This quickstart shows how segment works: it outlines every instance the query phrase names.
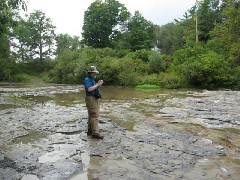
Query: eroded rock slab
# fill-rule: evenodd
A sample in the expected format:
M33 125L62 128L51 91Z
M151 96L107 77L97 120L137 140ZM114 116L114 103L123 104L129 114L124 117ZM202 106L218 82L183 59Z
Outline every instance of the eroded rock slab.
M79 179L134 179L212 179L216 178L229 179L237 179L240 174L236 169L240 168L239 151L239 101L234 102L240 97L238 92L229 92L225 91L215 92L208 91L198 92L164 92L152 94L140 92L136 98L119 96L121 99L103 99L101 108L100 129L105 136L104 140L96 140L86 135L87 123L87 112L79 86L52 86L37 88L0 88L1 93L0 102L3 106L0 110L0 179L44 179L49 180L70 179L74 180ZM232 127L232 133L227 133L220 128ZM24 101L13 99L6 98L13 94ZM226 144L214 140L223 139L227 137ZM137 91L130 90L131 97ZM214 135L211 141L210 135ZM220 129L210 129L214 127Z

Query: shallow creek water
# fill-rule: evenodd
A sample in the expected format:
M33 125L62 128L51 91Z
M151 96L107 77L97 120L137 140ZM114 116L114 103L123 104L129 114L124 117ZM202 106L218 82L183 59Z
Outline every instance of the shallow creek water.
M0 84L0 179L19 179L23 180L36 179L56 180L61 179L81 180L92 179L195 179L240 179L240 91L218 90L219 91L198 90L138 90L133 88L113 87L102 87L100 126L101 131L105 136L104 140L96 140L86 135L87 119L87 112L84 101L84 91L82 85L57 85L43 84L39 85L23 84Z

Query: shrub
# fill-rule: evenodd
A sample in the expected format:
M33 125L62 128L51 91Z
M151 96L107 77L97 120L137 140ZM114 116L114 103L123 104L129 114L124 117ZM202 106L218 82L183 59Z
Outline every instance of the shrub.
M129 71L123 71L118 74L118 79L119 85L124 86L131 86L129 87L135 86L137 85L139 77L139 74L135 72L131 71L127 72Z
M184 78L180 75L174 72L170 72L166 73L161 73L160 76L160 87L161 87L169 89L173 89L186 87L186 83Z
M190 85L207 88L215 87L219 86L226 81L228 76L227 75L229 72L229 64L224 60L222 56L210 51L209 53L203 54L197 58L196 59L196 60L190 63L185 64L183 68L183 74L187 80Z
M67 50L62 53L61 53L57 59L56 65L53 71L52 75L54 75L53 80L57 83L73 83L77 81L74 72L76 65L76 61L73 52L67 51Z
M171 56L163 54L161 55L160 53L156 52L152 52L149 56L149 61L148 65L149 67L149 71L147 72L151 73L155 73L158 74L162 72L165 72L169 65L171 61Z
M159 86L160 83L159 76L158 74L152 74L148 75L140 75L137 83L138 85L145 84L150 84Z
M233 89L240 90L240 66L236 66L238 67L233 68L229 74L229 82L228 80L225 84L225 86Z
M15 82L22 82L26 83L31 82L31 78L32 79L30 75L24 74L19 74L15 75L13 79L14 79Z
M218 38L214 38L210 40L209 39L206 45L206 47L210 50L215 52L215 53L224 55L224 41Z
M15 72L14 66L15 68L16 64L16 63L10 59L2 58L0 56L0 81L11 81L13 76Z
M182 49L180 49L174 52L173 57L173 65L175 66L183 64L183 63L192 62L197 58L203 54L206 54L208 51L209 50L202 45L203 44L197 44L199 45L192 46L188 46Z
M102 62L98 68L100 72L100 74L98 76L99 79L103 79L104 80L104 84L109 85L117 85L118 83L118 75L120 71L119 60L120 59L107 57L105 58L104 58Z
M44 72L40 74L40 78L45 82L49 83L53 82L52 78L50 78L50 72Z
M147 66L146 65L142 60L138 59L134 59L128 58L127 57L125 58L119 59L119 73L117 77L119 84L119 85L128 86L135 86L138 84L139 80L142 75L146 74L147 70Z
M144 62L148 62L149 61L148 57L151 51L145 50L139 50L137 51L128 53L126 56L129 58L134 59L140 59Z

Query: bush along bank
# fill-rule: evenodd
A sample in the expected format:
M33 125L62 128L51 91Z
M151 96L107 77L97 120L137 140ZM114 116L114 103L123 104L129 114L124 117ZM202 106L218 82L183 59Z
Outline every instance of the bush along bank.
M232 66L223 55L215 53L214 51L209 50L202 45L195 47L188 47L178 50L172 55L159 54L159 52L142 50L134 52L129 52L107 48L101 49L85 48L75 51L63 51L55 61L56 64L49 74L50 78L55 83L83 83L83 80L86 75L86 70L89 65L93 65L97 66L100 72L98 76L99 79L104 79L106 85L136 86L139 88L152 88L151 85L163 88L185 88L192 87L213 89L214 88L231 88L239 89L240 85L240 66Z
M88 47L72 51L66 50L62 51L55 60L50 60L40 61L36 59L28 62L6 64L0 68L4 69L0 72L1 81L24 82L35 82L32 79L34 76L43 81L52 83L77 84L83 83L83 80L86 75L86 70L88 66L93 65L97 66L100 72L98 76L99 79L104 79L105 85L115 85L136 87L141 89L164 88L189 88L189 87L213 89L219 88L240 89L240 66L237 66L230 63L226 57L211 50L204 45L200 44L196 46L187 46L176 51L171 55L162 54L156 51L151 51L141 50L133 52L125 50L114 50L110 48L97 49Z

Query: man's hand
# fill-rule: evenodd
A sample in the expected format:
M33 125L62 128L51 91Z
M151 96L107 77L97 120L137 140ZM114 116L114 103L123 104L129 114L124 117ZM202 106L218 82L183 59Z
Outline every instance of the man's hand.
M92 92L93 91L99 87L102 86L103 82L103 80L99 80L95 85L88 88L88 92Z
M98 87L102 86L103 82L103 80L99 80L97 84Z

